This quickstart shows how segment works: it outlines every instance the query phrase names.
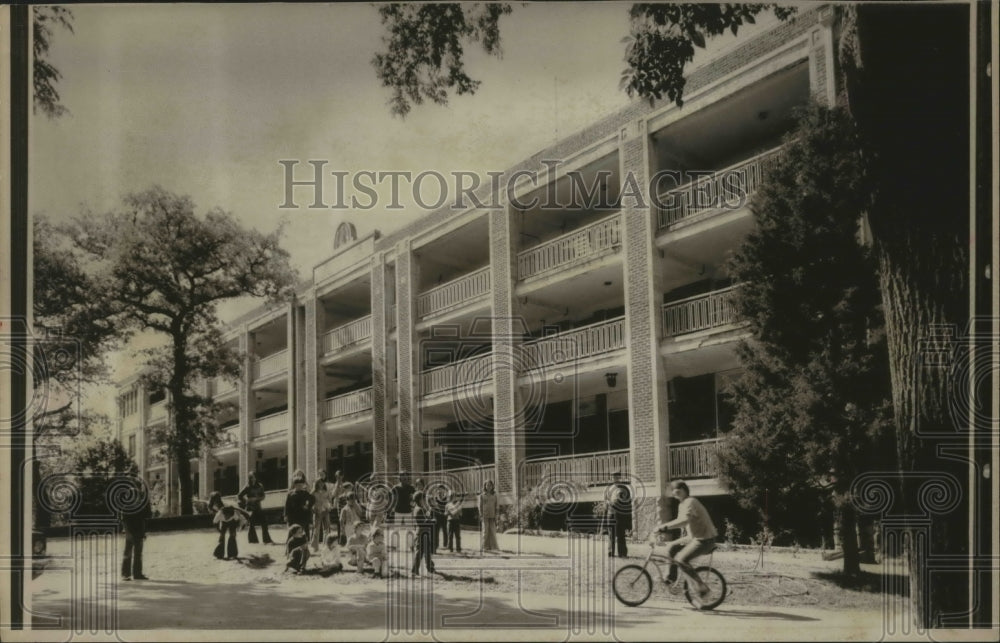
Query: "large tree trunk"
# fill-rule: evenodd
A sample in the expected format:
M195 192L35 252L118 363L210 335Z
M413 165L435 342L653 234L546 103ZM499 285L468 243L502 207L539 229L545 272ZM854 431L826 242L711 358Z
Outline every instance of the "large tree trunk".
M175 452L177 459L177 466L180 500L180 515L191 515L193 510L190 455L185 449L183 453Z
M949 371L932 363L948 354L953 344L926 342L948 325L959 336L968 322L969 173L968 5L857 5L857 47L842 57L850 108L865 135L874 161L875 200L869 217L878 258L890 360L899 465L902 473L903 510L908 517L910 597L920 627L948 625L942 617L968 610L968 576L961 573L928 574L934 563L922 557L968 555L967 508L962 502L946 512L946 503L928 503L927 481L954 476L962 486L955 491L963 495L968 465L942 457L938 447L963 444L949 411L949 398L958 382L949 382ZM915 546L927 532L926 552Z
M843 559L842 572L848 576L856 576L860 574L860 565L858 543L856 531L856 514L853 507L849 502L845 502L837 508L837 518L842 545Z

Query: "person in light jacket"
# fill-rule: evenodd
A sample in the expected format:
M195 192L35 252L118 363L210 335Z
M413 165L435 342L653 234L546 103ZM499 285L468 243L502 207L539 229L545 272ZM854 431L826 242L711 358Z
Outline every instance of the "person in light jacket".
M484 483L483 490L478 499L478 507L481 524L481 551L494 551L499 549L496 532L496 525L498 506L498 500L495 490L494 482L489 480Z

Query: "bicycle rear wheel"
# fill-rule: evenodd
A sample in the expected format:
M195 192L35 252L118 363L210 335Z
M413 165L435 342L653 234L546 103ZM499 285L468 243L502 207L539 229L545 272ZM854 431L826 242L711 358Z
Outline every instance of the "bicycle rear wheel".
M643 567L636 565L625 565L617 571L613 579L613 590L616 597L624 604L630 606L638 606L645 602L651 594L653 585L651 576Z
M696 609L705 610L713 609L723 602L726 595L727 586L724 578L721 573L711 567L701 566L693 570L708 588L708 592L703 596L698 595L697 588L691 580L685 581L685 597Z

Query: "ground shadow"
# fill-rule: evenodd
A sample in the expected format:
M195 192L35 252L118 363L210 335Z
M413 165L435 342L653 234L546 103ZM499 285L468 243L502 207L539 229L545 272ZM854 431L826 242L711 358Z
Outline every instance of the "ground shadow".
M258 555L256 554L249 555L251 556L237 558L239 563L247 567L254 569L264 569L276 562L269 554Z
M894 575L891 583L885 574L863 571L857 575L847 575L840 571L822 572L811 572L813 578L834 584L839 588L881 595L887 594L901 596L909 596L909 579L904 576Z

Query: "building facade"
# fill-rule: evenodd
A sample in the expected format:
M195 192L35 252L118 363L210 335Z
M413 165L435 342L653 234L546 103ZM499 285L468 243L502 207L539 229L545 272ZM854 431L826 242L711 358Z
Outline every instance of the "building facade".
M256 311L230 324L227 339L247 356L241 380L204 382L205 392L233 405L220 424L227 441L193 461L198 493L233 494L253 471L269 490L267 505L278 506L295 468L314 479L320 470L342 470L350 480L375 480L405 469L471 494L493 479L504 503L530 491L558 500L600 501L614 471L621 470L634 486L640 527L665 516L660 498L670 479L685 478L696 496L725 494L715 475L712 453L731 418L723 393L725 382L739 372L734 347L748 332L733 316L727 295L738 286L725 272L726 260L754 225L749 206L767 165L780 156L783 137L794 127L794 110L813 100L834 102L834 28L829 9L817 6L717 56L688 74L684 108L639 100L509 169L507 178L529 171L538 177L492 195L488 207L434 211L398 232L357 239L345 229L332 256L313 268L311 278L289 305ZM135 379L120 383L118 434L169 511L176 482L168 459L151 439L151 429L167 421L167 399L144 391Z

